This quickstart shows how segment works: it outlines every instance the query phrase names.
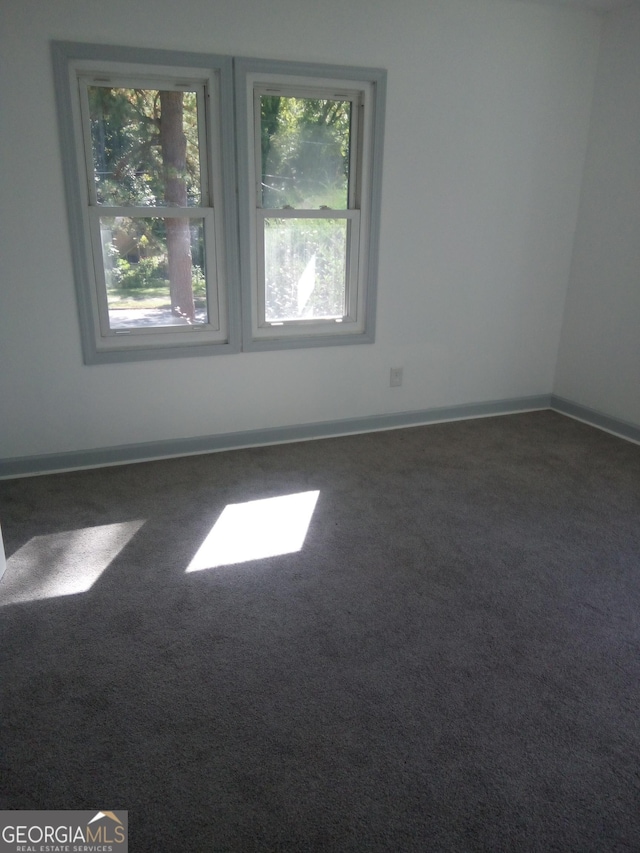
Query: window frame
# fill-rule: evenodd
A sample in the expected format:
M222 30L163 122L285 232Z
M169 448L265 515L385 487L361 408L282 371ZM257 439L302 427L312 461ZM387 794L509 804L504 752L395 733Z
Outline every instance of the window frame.
M237 244L232 230L224 224L236 220L234 163L232 80L232 61L230 57L170 51L60 42L53 42L52 47L71 244L84 362L92 364L236 352L240 350L239 301L233 280L237 280ZM177 89L204 87L204 111L199 110L199 135L208 141L200 151L201 161L205 160L201 182L201 207L157 207L96 205L95 200L90 134L86 122L86 94L89 81L100 83L101 79L132 87L144 81L153 86L170 83ZM107 306L105 277L99 226L101 216L178 217L204 220L208 320L207 324L162 326L134 331L110 329Z
M71 247L84 363L94 364L282 349L374 343L381 197L386 71L380 69L243 58L190 52L56 41L51 44ZM91 226L91 217L98 217L89 204L86 136L83 131L78 79L87 74L118 78L184 81L204 81L208 88L205 132L209 139L201 158L205 156L214 226L216 281L215 299L219 307L219 329L194 326L153 327L152 332L105 334L106 287L102 262L102 281L94 263L100 242ZM358 268L343 322L298 320L260 326L260 303L257 274L257 230L253 87L257 80L291 89L302 85L315 94L327 88L364 94L364 120L358 115L357 153L361 163L357 189L349 192L360 204L343 210L306 212L307 216L320 214L320 218L344 218L349 222L351 253L347 259L348 268ZM181 211L185 217L203 209L204 197L201 208L146 208L147 215ZM213 259L211 234L206 247L207 267ZM143 216L142 207L121 209ZM298 216L300 211L278 211L286 216ZM214 293L209 293L208 308L213 305ZM100 287L105 293L100 306Z
M235 90L238 146L239 230L243 315L243 349L250 351L312 347L374 342L383 141L386 71L379 69L241 58L235 61ZM347 208L338 210L266 210L260 206L258 184L261 180L258 117L256 97L264 89L292 96L323 98L331 93L352 99L356 94L361 103L356 120L355 140L351 139L350 165L355 158L357 176L350 175ZM345 218L348 222L346 314L339 321L301 319L268 324L264 315L264 229L259 227L259 221L277 212L281 218Z

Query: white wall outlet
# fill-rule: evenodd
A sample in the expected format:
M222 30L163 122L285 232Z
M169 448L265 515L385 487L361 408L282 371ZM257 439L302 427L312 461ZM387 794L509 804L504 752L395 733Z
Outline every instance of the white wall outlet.
M399 367L395 368L390 368L390 387L397 387L402 385L403 375L403 367Z

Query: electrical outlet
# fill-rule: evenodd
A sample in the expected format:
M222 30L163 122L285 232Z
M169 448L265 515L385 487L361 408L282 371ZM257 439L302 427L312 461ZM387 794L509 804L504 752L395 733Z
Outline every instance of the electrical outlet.
M402 385L403 375L403 370L402 366L397 368L390 368L390 387L397 387Z

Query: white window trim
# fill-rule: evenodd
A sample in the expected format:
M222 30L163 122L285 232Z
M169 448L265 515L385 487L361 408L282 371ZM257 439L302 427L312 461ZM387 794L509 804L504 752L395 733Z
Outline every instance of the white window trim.
M374 342L386 74L384 70L225 57L215 55L54 41L52 48L71 242L84 360L89 364L278 349ZM357 204L340 211L278 211L278 216L307 216L347 219L351 232L349 266L353 283L343 322L296 320L281 325L260 323L261 306L258 285L258 219L269 213L257 208L253 130L253 86L264 82L291 88L303 86L316 96L323 86L350 96L357 92L364 100L364 123L359 115L358 150L361 162ZM83 136L78 77L89 75L137 79L205 85L210 95L205 111L210 148L205 154L210 200L203 196L200 208L103 208L92 211L87 192L86 142ZM105 324L106 293L102 263L94 265L96 228L91 229L91 217L110 213L120 209L123 215L177 215L205 219L208 269L214 265L218 289L209 293L210 325L206 327L155 327L151 333L115 334Z

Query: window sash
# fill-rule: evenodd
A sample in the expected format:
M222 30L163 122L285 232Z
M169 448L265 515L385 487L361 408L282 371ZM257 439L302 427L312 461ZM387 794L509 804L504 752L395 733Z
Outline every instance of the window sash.
M75 261L77 269L85 269L89 280L78 288L85 354L87 362L119 360L118 353L123 353L123 359L188 355L196 346L201 353L203 345L225 345L226 351L239 349L238 328L233 334L230 319L231 306L238 302L227 290L226 266L236 253L229 233L223 229L223 215L214 216L214 201L222 208L223 183L226 197L225 209L234 209L229 191L231 183L222 169L222 147L229 144L221 131L222 101L226 98L228 115L229 91L222 88L223 62L209 62L201 68L145 63L144 56L159 52L140 50L130 62L71 57L67 66L69 106L66 113L71 117L75 144L75 161L81 198L76 201L82 221L84 262ZM101 85L112 88L195 91L197 97L200 174L199 186L201 202L200 206L148 205L98 205L95 187L88 87ZM110 216L133 218L166 218L181 217L202 220L204 225L206 295L208 323L113 329L110 324L105 272L100 231L100 219ZM115 52L132 53L127 48ZM230 342L232 333L237 342Z
M92 262L95 278L95 287L92 292L96 321L96 331L105 346L109 340L126 337L128 342L134 343L140 336L140 343L148 343L151 336L160 335L170 335L192 342L192 332L200 333L209 332L222 333L221 320L225 315L226 302L224 289L216 285L220 278L216 247L216 226L213 208L176 208L170 207L148 208L112 207L100 206L88 208L90 227ZM206 323L190 325L135 327L125 330L111 328L109 312L108 295L101 234L101 220L109 217L146 218L179 218L203 220L204 228L206 297L208 318Z
M100 74L77 73L77 82L79 90L81 124L89 206L106 207L97 201L97 197L91 133L91 121L88 89L92 86L128 89L148 89L160 91L192 91L196 92L197 106L199 169L200 175L199 186L201 207L213 206L214 202L210 179L208 130L211 117L208 113L207 105L210 101L209 81L201 79L179 79L153 75L134 75L111 74L107 72ZM147 209L144 205L131 204L131 208L141 207Z
M370 222L368 207L370 200L369 172L371 165L372 122L370 105L373 99L373 84L367 81L298 77L291 75L247 73L246 82L249 155L249 204L253 211L250 221L249 251L250 265L250 315L251 341L259 342L286 340L343 339L364 333L367 318L366 287L368 268L367 230ZM348 209L298 209L294 208L266 209L261 206L262 190L261 95L351 101L349 154ZM267 218L306 218L345 219L349 222L345 262L345 311L343 318L300 318L283 320L275 323L266 321L265 238L265 222ZM360 209L363 202L368 209ZM245 347L251 348L246 340Z
M360 210L329 210L265 209L261 208L256 211L256 261L258 286L254 288L255 305L254 316L254 334L258 337L286 336L292 334L318 335L326 334L329 328L332 334L347 334L353 332L358 316L360 289L358 285L358 274L360 227ZM268 219L285 219L292 220L309 219L342 220L347 222L345 269L345 307L343 315L339 318L299 318L285 319L274 322L266 320L265 222Z
M262 179L263 169L261 137L262 123L261 100L262 96L274 96L307 99L346 101L351 103L349 138L347 202L347 210L360 208L361 172L361 146L363 110L364 106L363 99L364 94L361 90L341 89L325 85L307 86L285 85L273 83L254 86L253 91L253 145L255 156L255 203L257 208L262 208Z

